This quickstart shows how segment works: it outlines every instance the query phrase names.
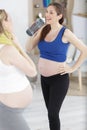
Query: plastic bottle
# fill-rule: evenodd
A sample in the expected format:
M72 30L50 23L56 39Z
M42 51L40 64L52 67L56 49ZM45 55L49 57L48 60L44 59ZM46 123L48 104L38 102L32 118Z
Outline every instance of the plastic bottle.
M39 29L46 23L40 18L36 20L26 31L26 32L29 36L33 36L35 32L39 31L37 30Z

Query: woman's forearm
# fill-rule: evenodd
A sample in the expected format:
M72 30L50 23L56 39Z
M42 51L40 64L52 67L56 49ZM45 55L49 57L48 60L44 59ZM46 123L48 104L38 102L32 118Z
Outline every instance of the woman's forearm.
M86 54L82 53L81 53L78 58L74 65L73 64L72 69L73 71L77 70L86 59L87 58L87 54L85 53Z

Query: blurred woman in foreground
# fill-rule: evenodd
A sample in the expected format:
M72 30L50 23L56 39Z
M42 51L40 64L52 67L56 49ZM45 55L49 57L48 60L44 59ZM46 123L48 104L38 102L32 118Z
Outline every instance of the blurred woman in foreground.
M26 76L33 77L37 75L36 67L35 66L33 62L22 49L17 40L14 34L13 35L13 30L12 23L11 19L7 13L4 9L0 9L0 130L29 130L29 128L23 117L21 113L24 109L26 107L29 105L32 99L32 89L29 81L26 77Z

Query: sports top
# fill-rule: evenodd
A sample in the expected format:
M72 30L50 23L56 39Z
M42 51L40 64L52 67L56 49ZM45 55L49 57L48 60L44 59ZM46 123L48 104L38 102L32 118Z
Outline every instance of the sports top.
M64 43L62 40L62 37L66 28L64 27L62 27L57 36L58 37L54 38L56 39L50 42L44 40L39 42L38 47L40 51L40 57L50 60L52 60L58 62L64 62L66 60L66 56L69 44L69 41L68 43Z
M0 93L9 93L18 92L24 90L28 85L29 87L30 83L28 79L27 78L24 73L23 73L18 69L14 66L12 65L8 65L4 64L0 59ZM1 43L0 48L0 49L5 45L3 45Z

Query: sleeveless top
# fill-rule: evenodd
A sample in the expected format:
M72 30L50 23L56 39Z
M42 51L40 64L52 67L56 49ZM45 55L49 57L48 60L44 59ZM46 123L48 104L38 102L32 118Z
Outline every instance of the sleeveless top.
M30 83L28 79L27 78L24 73L23 73L18 69L14 66L12 65L8 65L4 64L0 59L0 93L9 93L18 92L24 90L28 85L29 87ZM0 48L0 49L5 45L3 45L1 43Z
M50 60L52 60L58 62L64 62L66 60L66 56L69 45L69 41L68 43L63 43L62 38L63 35L66 28L64 27L62 27L60 31L55 39L56 40L54 40L50 42L48 42L44 40L39 42L38 47L40 51L40 57Z

